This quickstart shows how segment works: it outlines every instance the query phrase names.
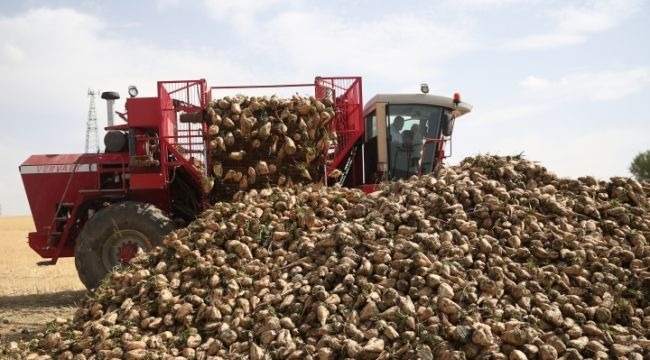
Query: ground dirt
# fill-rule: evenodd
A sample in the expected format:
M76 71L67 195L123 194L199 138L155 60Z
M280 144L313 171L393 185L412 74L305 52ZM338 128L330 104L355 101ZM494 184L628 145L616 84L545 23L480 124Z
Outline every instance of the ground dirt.
M65 318L71 317L79 303L85 295L84 287L77 277L73 258L61 259L55 266L38 266L37 262L43 260L27 245L27 234L35 229L31 217L0 217L0 245L2 250L0 260L0 342L4 342L30 338L33 333L43 328L46 323L58 317Z

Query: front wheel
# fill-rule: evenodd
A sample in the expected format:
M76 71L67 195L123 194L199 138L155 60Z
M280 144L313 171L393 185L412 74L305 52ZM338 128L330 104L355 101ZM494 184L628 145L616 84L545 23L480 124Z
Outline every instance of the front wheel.
M174 229L174 224L162 211L153 205L130 201L113 204L100 210L86 222L76 241L75 252L75 264L80 280L89 289L96 288L104 277L113 269L129 262L136 254L138 250L149 251L154 247L162 244L163 237Z

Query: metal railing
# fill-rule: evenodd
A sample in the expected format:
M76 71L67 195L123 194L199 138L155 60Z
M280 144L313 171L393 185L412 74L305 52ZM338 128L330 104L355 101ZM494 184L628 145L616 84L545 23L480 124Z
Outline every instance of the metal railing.
M197 112L202 113L207 106L210 99L210 92L204 79L196 80L158 81L158 96L160 100L163 122L163 127L161 131L161 137L167 146L174 147L176 153L181 154L184 159L206 175L209 160L205 141L205 135L207 131L207 126L204 122L196 123L179 122L179 113L184 112L188 113Z
M360 77L317 77L315 81L316 83L316 98L322 98L331 97L335 104L336 110L336 114L329 130L336 134L337 141L333 151L328 151L328 163L327 174L340 166L364 132L363 124L362 83Z

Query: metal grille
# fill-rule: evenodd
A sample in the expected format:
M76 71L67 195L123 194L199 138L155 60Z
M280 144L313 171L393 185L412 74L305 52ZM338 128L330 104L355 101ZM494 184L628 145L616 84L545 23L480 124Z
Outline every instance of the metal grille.
M207 86L205 80L177 81L166 81L158 83L158 96L160 100L164 126L162 130L162 137L179 153L186 159L206 174L208 156L205 144L204 135L207 131L206 126L203 122L191 123L181 123L179 113L196 113L200 118L202 110L207 106L209 95L206 91Z
M329 165L327 169L328 173L339 167L344 159L348 156L353 147L363 134L363 113L362 94L362 85L360 77L318 77L316 80L316 98L323 98L330 97L334 100L336 108L336 115L331 124L330 130L335 132L337 137L337 143L335 147L328 152L328 161Z

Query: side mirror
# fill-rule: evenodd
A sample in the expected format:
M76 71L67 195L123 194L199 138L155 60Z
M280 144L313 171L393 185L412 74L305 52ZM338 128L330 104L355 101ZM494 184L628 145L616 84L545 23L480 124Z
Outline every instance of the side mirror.
M455 123L455 116L453 115L449 112L448 112L443 115L442 128L442 134L445 136L451 136L453 132L453 128Z

